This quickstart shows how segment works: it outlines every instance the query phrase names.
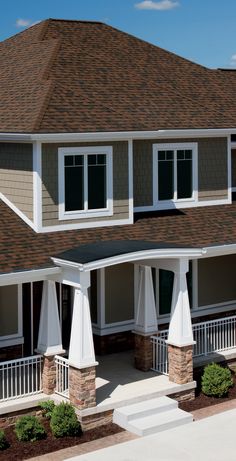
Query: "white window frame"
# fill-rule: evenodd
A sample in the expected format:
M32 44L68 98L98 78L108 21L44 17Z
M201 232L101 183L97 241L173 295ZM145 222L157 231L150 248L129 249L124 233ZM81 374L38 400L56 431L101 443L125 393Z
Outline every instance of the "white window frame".
M17 294L18 304L18 329L17 333L16 333L9 335L0 336L0 347L2 347L5 345L14 345L15 343L15 341L14 340L18 338L22 338L23 332L22 310L22 284L18 284L17 286L18 290L18 296ZM7 342L7 344L3 344L3 342ZM11 342L12 340L12 344Z
M198 143L168 143L166 144L153 144L153 204L155 208L159 209L163 209L172 208L176 204L187 203L187 202L196 203L198 200ZM165 150L170 150L174 151L174 195L173 199L169 200L159 200L158 193L158 152ZM192 188L193 190L192 197L188 198L180 199L177 198L177 150L192 150Z
M59 220L79 219L83 218L94 217L113 216L113 162L112 155L113 151L112 146L94 146L90 147L76 147L58 148L58 167L59 169L58 174L59 206ZM84 169L85 173L84 178L84 187L85 195L84 202L85 206L84 210L65 211L65 186L64 163L64 157L71 155L83 155L85 160ZM87 191L88 179L87 159L89 154L102 154L106 155L107 166L106 171L106 192L107 190L106 208L98 209L88 209Z

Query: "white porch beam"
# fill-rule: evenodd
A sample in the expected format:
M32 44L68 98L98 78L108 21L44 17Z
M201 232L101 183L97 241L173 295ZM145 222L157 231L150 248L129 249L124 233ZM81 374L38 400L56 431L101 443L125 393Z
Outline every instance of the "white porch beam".
M188 292L186 274L189 269L189 261L185 259L180 259L178 263L178 268L175 268L174 275L174 284L173 289L171 311L171 315L169 327L169 333L167 343L178 347L182 347L195 344L193 337L190 309Z
M90 285L90 273L81 274L80 288L75 287L74 292L74 300L71 333L69 352L69 364L76 368L80 369L94 366L98 364L95 359L94 345L93 341L92 328L90 313L90 309L88 292L88 288Z
M39 331L38 339L37 352L49 356L60 354L65 352L62 347L62 342L57 299L55 282L51 280L45 280L43 284L43 289L41 309Z
M157 319L155 302L153 286L152 273L151 268L146 266L140 266L140 274L138 292L138 296L137 311L135 325L135 332L145 334L151 334L157 332Z

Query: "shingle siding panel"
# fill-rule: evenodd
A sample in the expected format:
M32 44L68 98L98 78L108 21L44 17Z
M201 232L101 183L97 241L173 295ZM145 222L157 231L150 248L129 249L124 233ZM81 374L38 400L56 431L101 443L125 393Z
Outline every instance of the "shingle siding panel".
M0 192L9 200L22 212L30 219L33 220L33 168L32 145L28 144L8 143L0 143Z

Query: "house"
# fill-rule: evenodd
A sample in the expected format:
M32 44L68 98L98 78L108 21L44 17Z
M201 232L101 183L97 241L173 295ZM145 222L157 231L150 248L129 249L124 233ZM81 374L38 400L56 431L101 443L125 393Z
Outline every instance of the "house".
M236 187L236 131L235 76L233 72L207 69L102 23L83 21L68 21L48 19L0 43L0 254L0 345L1 401L41 392L52 394L56 388L62 394L69 389L69 398L88 419L96 413L96 356L133 348L136 367L141 370L154 369L165 374L183 398L193 398L195 384L193 380L193 355L201 357L211 353L232 353L236 345L236 288L234 273L236 262L236 206L232 194ZM68 350L68 359L62 356Z

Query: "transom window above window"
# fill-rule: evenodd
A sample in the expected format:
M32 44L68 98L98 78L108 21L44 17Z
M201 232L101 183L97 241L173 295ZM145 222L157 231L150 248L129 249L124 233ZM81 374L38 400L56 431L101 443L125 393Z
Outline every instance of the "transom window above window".
M174 202L186 200L196 200L196 177L197 173L196 162L196 143L186 145L182 144L174 145L170 144L166 145L154 145L153 170L154 198L154 203L170 201Z
M71 148L59 149L59 195L61 195L60 206L60 219L66 219L80 217L82 214L87 216L96 214L100 216L112 213L112 170L111 165L112 161L112 157L111 147L88 148Z

